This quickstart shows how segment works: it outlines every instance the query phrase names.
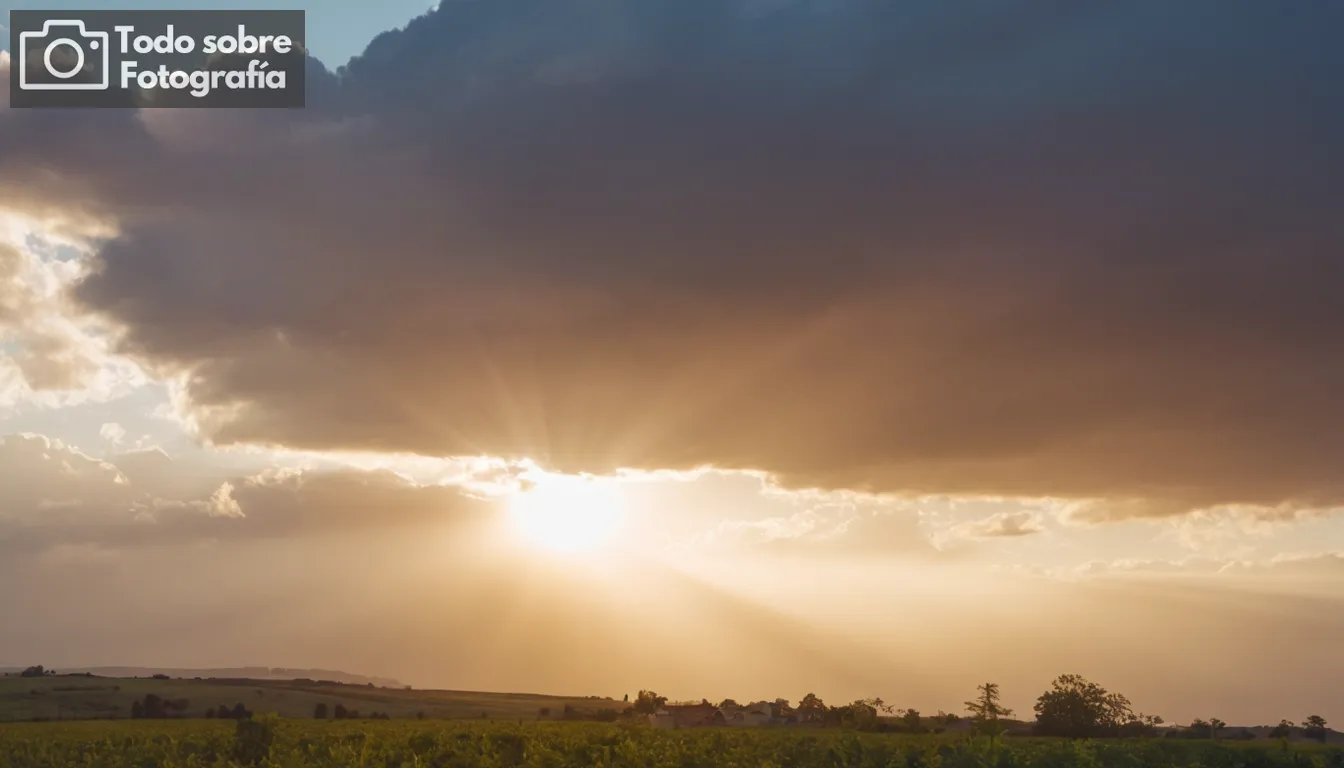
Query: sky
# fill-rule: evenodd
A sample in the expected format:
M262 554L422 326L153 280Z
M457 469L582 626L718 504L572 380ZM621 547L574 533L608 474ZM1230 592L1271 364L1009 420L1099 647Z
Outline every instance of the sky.
M1078 3L906 0L446 1L432 10L423 3L310 3L309 46L328 71L311 73L306 110L0 110L0 613L0 664L320 667L397 678L414 686L619 696L649 687L675 699L882 698L901 707L954 711L988 679L1022 715L1056 675L1080 673L1174 723L1213 717L1248 726L1318 715L1344 722L1337 690L1344 609L1344 247L1335 181L1344 169L1344 99L1336 85L1338 4L1136 0Z

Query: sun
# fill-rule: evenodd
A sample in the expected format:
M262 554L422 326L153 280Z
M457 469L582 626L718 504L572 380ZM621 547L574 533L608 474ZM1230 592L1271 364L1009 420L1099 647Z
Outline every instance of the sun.
M531 543L556 552L573 554L591 552L609 543L615 535L621 518L619 498L614 487L598 480L571 476L547 475L538 480L531 489L514 494L509 501L509 516L516 530Z

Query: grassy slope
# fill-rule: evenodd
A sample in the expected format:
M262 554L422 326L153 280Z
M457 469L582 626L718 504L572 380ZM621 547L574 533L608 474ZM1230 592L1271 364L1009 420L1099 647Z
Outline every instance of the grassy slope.
M210 680L54 676L42 678L0 677L0 722L37 718L74 719L129 717L132 702L151 692L165 699L187 699L187 717L203 717L206 710L221 704L231 706L240 702L253 713L274 712L284 717L310 718L317 703L326 703L330 711L337 703L366 715L375 711L386 713L395 718L410 718L423 711L427 718L480 718L483 713L492 719L536 720L540 709L548 706L552 718L558 717L566 704L585 710L624 707L621 701L534 695L380 688L352 685L318 685L276 680Z

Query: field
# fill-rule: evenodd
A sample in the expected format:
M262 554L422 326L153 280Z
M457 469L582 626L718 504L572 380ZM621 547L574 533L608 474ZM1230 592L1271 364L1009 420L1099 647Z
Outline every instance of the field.
M29 721L37 718L55 720L129 718L133 702L149 694L188 702L184 715L189 718L203 718L208 708L241 703L250 711L276 713L286 718L310 718L319 702L331 710L338 704L366 715L377 711L395 718L415 718L419 714L435 719L482 719L536 720L543 709L557 719L568 705L584 711L626 706L612 699L430 690L424 691L343 684L320 684L314 681L111 678L60 675L34 678L0 677L0 722Z
M266 715L254 721L120 721L0 724L0 753L7 768L78 766L113 768L263 766L294 768L313 766L445 767L615 768L620 767L687 768L723 766L737 768L831 767L858 768L1010 768L1031 766L1105 768L1257 768L1274 766L1344 768L1344 751L1317 747L1174 740L1075 742L1049 739L1009 738L998 744L962 736L913 736L862 734L834 729L695 729L663 731L641 726L582 723L537 723L400 721L287 721Z

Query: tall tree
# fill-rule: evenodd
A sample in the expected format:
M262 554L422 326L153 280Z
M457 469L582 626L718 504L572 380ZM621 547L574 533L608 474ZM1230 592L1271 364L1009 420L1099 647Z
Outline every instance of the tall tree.
M979 695L976 699L966 702L966 707L973 719L979 722L992 722L1009 717L1013 714L1012 710L1000 705L1000 692L998 683L986 683L976 687Z
M1326 740L1328 733L1327 723L1325 719L1319 715L1310 715L1303 723L1303 732L1306 737L1322 742Z

